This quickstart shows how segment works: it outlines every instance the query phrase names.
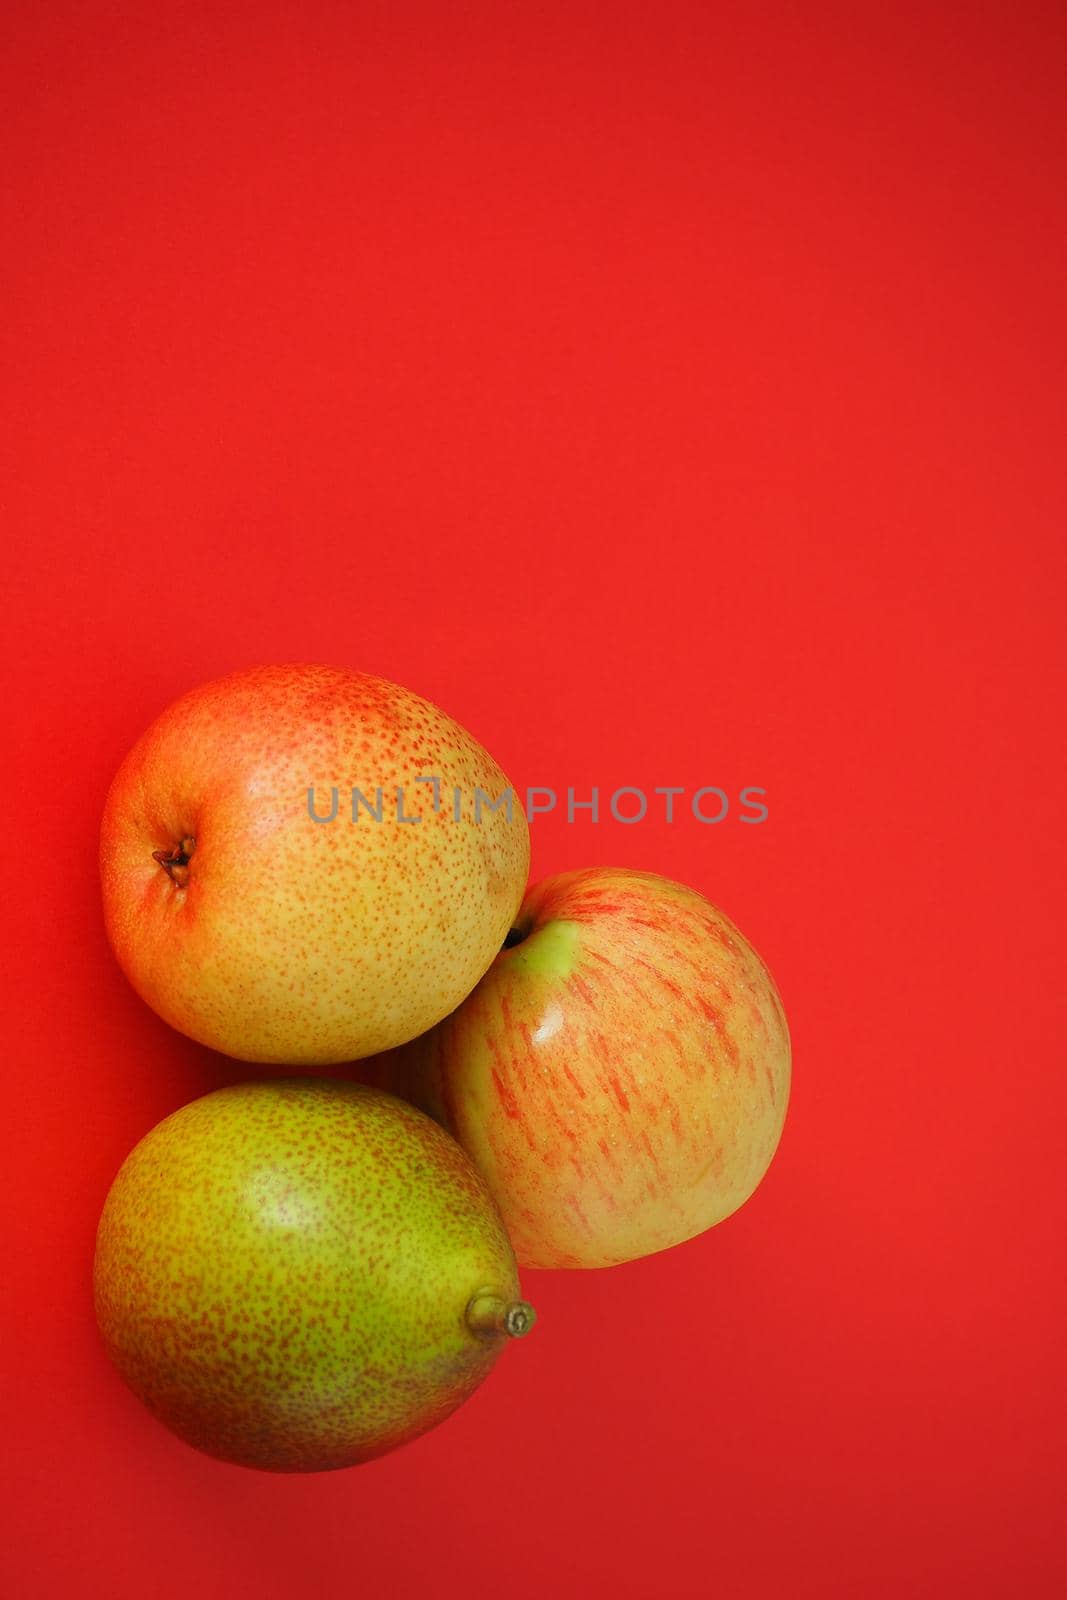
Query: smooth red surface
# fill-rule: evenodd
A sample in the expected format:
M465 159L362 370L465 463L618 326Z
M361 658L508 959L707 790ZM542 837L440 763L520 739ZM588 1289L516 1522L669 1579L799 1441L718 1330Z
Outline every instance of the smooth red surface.
M5 9L2 489L9 756L2 790L6 1022L3 1592L107 1600L305 1596L1044 1597L1063 1593L1064 703L1064 14L1049 6L344 5L15 4ZM534 873L615 861L691 880L736 919L774 969L794 1029L795 1094L780 1154L756 1199L719 1230L662 1257L604 1273L529 1275L540 1325L452 1422L379 1464L322 1478L269 1478L213 1463L171 1440L120 1386L94 1334L89 1281L95 1218L125 1152L164 1112L247 1071L172 1034L128 990L105 946L96 884L95 833L107 780L146 721L187 686L253 660L345 661L411 684L468 724L521 784L767 787L765 825L536 820Z

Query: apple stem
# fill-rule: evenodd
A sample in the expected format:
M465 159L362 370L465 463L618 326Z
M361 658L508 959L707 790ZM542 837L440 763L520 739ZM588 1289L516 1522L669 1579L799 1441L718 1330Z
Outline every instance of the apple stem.
M489 1291L483 1291L472 1298L468 1305L465 1320L471 1331L480 1334L504 1334L512 1338L521 1337L530 1331L536 1319L536 1314L532 1306L522 1300L509 1302Z

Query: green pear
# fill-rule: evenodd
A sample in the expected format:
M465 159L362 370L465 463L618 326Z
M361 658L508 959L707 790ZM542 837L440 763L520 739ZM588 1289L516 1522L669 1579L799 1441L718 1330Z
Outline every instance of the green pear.
M300 1079L230 1086L200 1098L160 1122L129 1154L108 1194L98 1229L94 1274L97 1320L107 1348L127 1385L171 1431L212 1456L251 1467L293 1472L342 1468L375 1457L423 1433L450 1415L484 1379L509 1339L528 1331L534 1312L520 1298L514 1253L490 1193L458 1144L429 1118L390 1095L357 1084Z

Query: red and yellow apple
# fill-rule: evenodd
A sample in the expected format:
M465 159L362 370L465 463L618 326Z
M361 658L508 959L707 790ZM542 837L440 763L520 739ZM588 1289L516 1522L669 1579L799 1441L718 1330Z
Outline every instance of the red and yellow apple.
M317 665L286 665L248 669L195 689L159 716L123 761L107 796L101 831L101 870L106 927L118 961L139 994L173 1027L231 1056L265 1063L330 1064L362 1057L413 1038L454 1009L488 968L512 923L528 879L529 841L526 819L502 771L477 741L442 711L409 690L356 671Z
M608 1266L659 1251L695 1236L729 1216L753 1193L771 1161L782 1131L790 1085L790 1041L782 1004L767 967L732 922L696 891L649 873L595 868L550 878L528 892L505 946L471 995L433 1031L373 1065L371 1077L416 1101L454 1134L483 1174L501 1210L521 1265L546 1268Z

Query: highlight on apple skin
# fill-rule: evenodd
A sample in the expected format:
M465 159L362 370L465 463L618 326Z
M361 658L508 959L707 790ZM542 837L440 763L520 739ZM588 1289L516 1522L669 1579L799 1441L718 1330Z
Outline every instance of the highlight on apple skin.
M100 856L105 925L117 959L139 995L176 1029L234 1058L271 1063L322 1065L354 1060L413 1038L450 1012L472 988L498 951L522 899L529 867L529 831L521 805L476 811L478 791L497 802L511 785L484 748L449 716L410 690L346 668L299 664L250 668L192 690L162 714L131 749L111 785L102 819ZM308 790L327 797L334 787L347 798L333 821L315 821ZM348 803L354 787L373 801L381 790L382 821ZM460 792L460 817L448 798Z
M791 1049L785 1014L773 978L753 948L731 921L695 890L659 876L627 869L590 869L551 877L529 891L504 948L468 999L429 1034L367 1066L371 1079L411 1098L453 1133L482 1172L500 1208L521 1265L532 1268L597 1267L617 1264L674 1246L721 1222L749 1198L765 1174L782 1134L790 1087Z

